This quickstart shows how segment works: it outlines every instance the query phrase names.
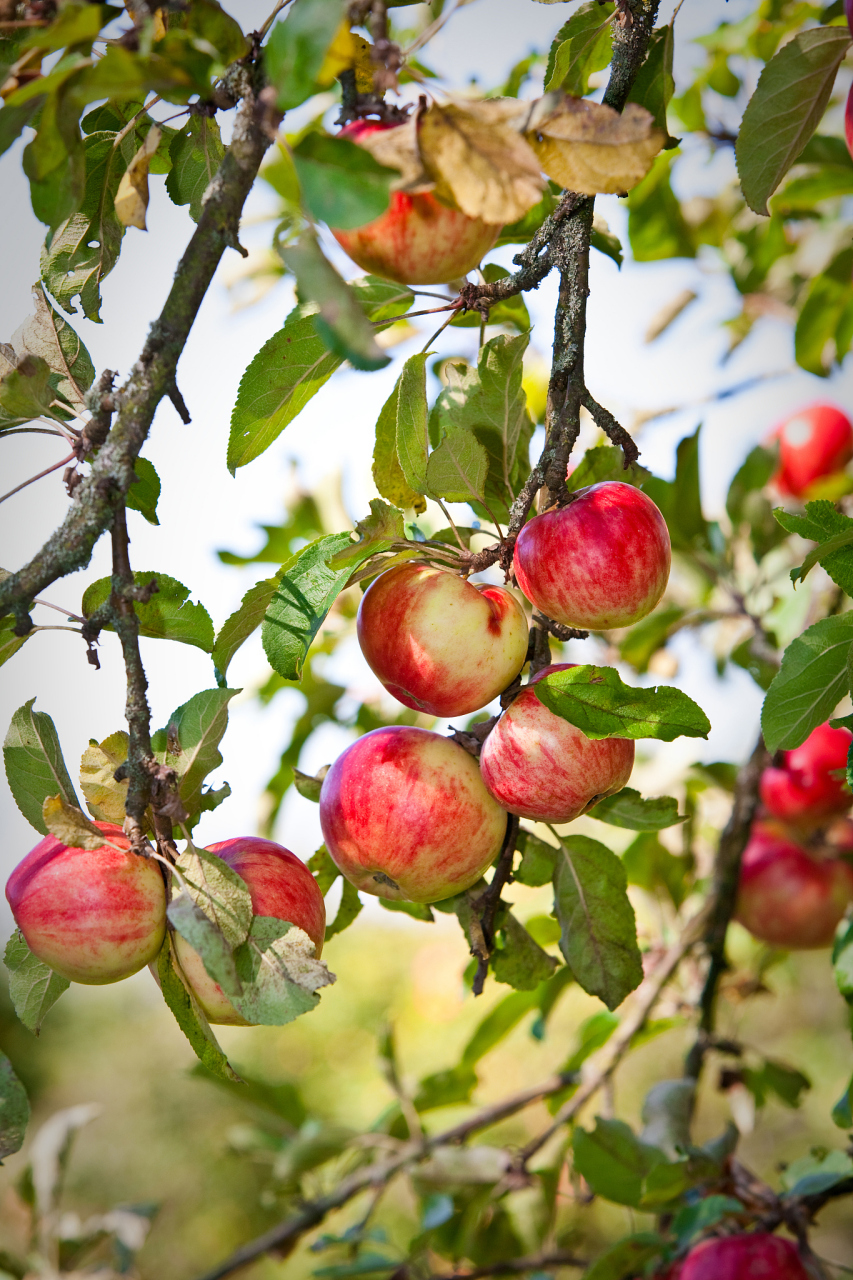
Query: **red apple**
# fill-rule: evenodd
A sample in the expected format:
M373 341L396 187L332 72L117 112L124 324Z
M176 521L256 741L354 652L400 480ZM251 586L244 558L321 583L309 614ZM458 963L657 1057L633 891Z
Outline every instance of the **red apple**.
M406 284L441 284L462 276L475 267L496 242L500 227L466 215L460 211L442 203L430 192L412 195L392 191L389 208L380 217L354 230L330 229L335 238L354 262L368 272ZM374 132L400 127L387 122L360 120L347 125L338 135L357 143Z
M779 467L773 479L780 492L799 498L803 496L816 481L840 471L853 456L853 426L848 416L833 404L818 402L799 410L773 430L769 439L779 441Z
M91 850L67 846L49 834L17 865L6 885L6 894L16 922L32 952L59 975L78 983L96 985L112 983L138 972L157 955L164 939L166 902L164 882L158 862L131 853L129 841L119 826L99 821L96 825L110 843Z
M573 725L546 709L531 686L548 674L576 664L554 664L537 673L501 717L484 741L480 759L481 774L490 792L504 809L529 819L560 824L570 822L600 800L622 789L628 783L634 762L635 744L631 740L616 738L592 741Z
M593 630L604 630L631 625L650 613L664 593L668 581L671 558L670 540L665 520L656 505L636 487L613 480L578 490L569 505L534 517L522 529L515 544L514 565L517 582L530 601L548 617L571 626Z
M691 1250L676 1272L677 1280L811 1280L792 1241L763 1232L756 1233L706 1239Z
M846 786L844 774L848 752L853 736L847 729L831 727L825 723L816 728L798 748L783 752L783 764L764 769L760 783L760 797L766 809L773 817L804 826L817 825L826 818L843 813L850 807L853 798Z
M853 36L853 0L845 0L845 8L848 26Z
M845 133L848 150L853 157L853 86L849 89L845 110ZM848 6L847 11L848 23L853 33L853 0L848 0Z
M841 859L815 857L789 837L781 826L756 821L742 859L735 918L757 938L774 946L795 950L825 947L832 943L836 928L853 896L853 868Z
M322 951L326 920L323 896L314 877L302 861L283 846L262 838L248 836L230 839L208 846L208 850L228 864L246 882L255 915L273 917L287 921L303 930L314 942L318 959ZM210 1023L245 1026L250 1025L237 1011L217 983L209 976L199 955L181 935L174 933L174 943L178 961L185 979Z
M343 752L324 779L320 800L320 819L326 845L335 863L356 888L381 897L427 903L453 896L474 884L500 851L506 828L506 814L486 790L475 759L453 740L419 728L385 727L365 734Z
M407 564L390 569L376 578L361 600L357 623L359 642L368 664L388 690L406 706L442 717L461 715L481 709L511 683L525 663L529 631L523 610L511 592L500 586L473 585L454 572L422 565Z

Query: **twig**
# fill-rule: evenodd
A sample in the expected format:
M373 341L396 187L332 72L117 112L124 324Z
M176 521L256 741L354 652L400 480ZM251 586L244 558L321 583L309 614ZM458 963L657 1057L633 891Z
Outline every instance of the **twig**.
M635 442L627 430L620 425L613 415L596 401L586 390L581 400L582 405L588 410L599 428L605 432L615 446L622 448L624 456L624 468L626 469L637 461L640 452Z
M0 503L27 487L31 484L57 470L75 459L77 452L73 452L66 457L42 471L36 475L31 477L0 497Z
M482 993L494 944L494 926L503 888L511 879L514 855L520 824L518 816L509 814L503 845L489 886L474 904L482 936L482 948L477 955L478 966L472 987L473 995L478 996Z

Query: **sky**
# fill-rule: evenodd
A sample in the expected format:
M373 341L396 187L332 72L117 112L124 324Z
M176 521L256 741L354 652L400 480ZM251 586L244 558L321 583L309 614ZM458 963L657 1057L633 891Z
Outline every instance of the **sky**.
M215 556L220 547L251 555L264 540L256 525L280 522L294 463L302 486L319 489L333 507L339 482L346 515L352 522L366 514L374 491L369 470L376 417L397 376L398 362L377 373L346 372L334 377L265 455L231 477L224 462L230 414L243 370L293 306L292 289L282 283L254 306L235 312L227 286L239 262L229 251L208 293L179 366L178 382L193 419L184 426L169 402L160 404L144 454L154 462L163 484L157 529L130 511L131 561L138 569L165 572L189 586L219 627L254 581L271 573L270 566L226 567ZM853 375L848 371L822 381L794 368L790 328L766 319L727 363L720 321L738 310L731 284L709 259L622 266L593 254L587 347L587 379L592 394L630 428L639 414L683 403L683 411L647 424L638 434L644 465L671 477L676 443L702 420L703 497L707 517L720 514L728 482L747 452L791 408L820 396L853 406ZM0 724L7 725L15 709L30 697L55 719L72 778L90 737L100 740L123 725L124 675L116 636L102 636L100 672L87 665L80 638L58 631L36 634L0 672ZM118 265L103 285L103 325L71 316L99 371L108 366L125 378L168 291L175 266L193 229L187 210L170 204L162 178L154 177L147 232L128 231ZM257 636L238 653L228 674L231 686L241 688L223 746L226 762L212 780L230 782L234 794L219 810L204 817L197 834L206 842L256 830L259 797L303 705L301 695L287 690L264 709L249 695L269 674ZM531 0L474 0L453 18L430 46L429 57L459 87L474 77L493 85L532 48L545 49L570 10L566 3L541 4ZM708 742L676 742L663 748L656 776L663 782L691 759L743 758L755 737L761 694L743 671L718 681L710 657L684 637L675 644L680 685L709 710L714 728ZM43 229L31 212L18 145L0 159L3 288L0 292L0 340L7 340L30 311L29 290L37 275ZM0 565L13 570L31 557L62 518L68 503L58 472L0 505ZM142 639L142 654L150 684L153 729L165 724L173 709L214 682L210 657L189 646ZM677 77L697 54L688 39L728 15L733 21L752 7L748 0L686 0L677 20ZM3 491L59 459L61 444L50 437L22 435L4 439ZM284 806L276 837L305 858L321 843L316 807L293 792ZM5 788L0 795L0 872L4 878L36 840ZM42 598L77 612L85 585L109 573L109 540L101 540L87 569L52 586ZM534 321L532 344L546 357L551 341L555 287L551 279L526 299ZM679 177L690 195L714 188L733 161L725 149L710 162L692 157ZM326 672L364 693L379 689L354 645L337 654ZM656 343L646 345L643 334L655 313L685 287L700 297ZM340 730L319 732L300 764L310 772L328 761L349 741ZM269 206L261 191L250 199L241 237L248 246L263 247L270 230L258 221ZM715 391L759 373L786 373L733 400L702 404ZM229 7L247 30L263 21L269 1L238 0ZM627 245L626 212L616 197L603 197L596 207ZM473 331L449 330L442 353L463 353ZM418 340L398 349L403 357L422 346L431 331L424 327ZM514 248L507 248L492 257L510 268ZM340 254L340 269L356 274Z

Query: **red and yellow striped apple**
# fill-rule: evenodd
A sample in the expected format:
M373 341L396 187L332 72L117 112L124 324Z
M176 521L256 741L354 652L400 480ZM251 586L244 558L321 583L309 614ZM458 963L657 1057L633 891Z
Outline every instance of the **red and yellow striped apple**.
M459 210L442 203L430 192L411 195L392 191L388 209L379 217L361 227L352 230L330 229L338 242L355 263L370 273L405 284L441 284L461 277L474 268L495 243L501 227L465 215ZM400 127L388 122L361 120L346 125L338 135L357 143L374 132Z
M799 747L783 752L781 765L768 767L762 774L759 787L762 803L771 816L804 828L819 825L828 818L846 812L853 799L845 783L846 762L853 736L846 728L832 728L827 722L816 728Z
M408 707L442 717L466 714L481 709L511 683L526 661L528 630L524 612L511 592L500 586L471 584L456 573L424 565L405 564L388 570L375 580L360 601L357 624L359 642L366 661L388 691Z
M604 630L631 625L648 615L662 597L668 581L671 559L670 539L665 521L656 504L638 489L621 481L606 481L578 490L569 505L534 517L522 528L514 547L514 568L518 585L533 605L548 617L566 625L591 630Z
M575 664L554 664L537 673L504 713L486 738L480 755L480 769L487 788L502 807L519 816L543 822L568 823L602 799L622 789L630 779L636 747L632 740L614 738L592 741L573 725L550 711L537 697L532 685L552 672L566 669Z
M505 836L507 815L487 791L474 758L453 740L419 728L385 727L365 734L344 751L324 778L320 800L320 819L327 850L343 874L357 889L385 898L427 903L453 896L473 885L498 854Z
M263 838L247 836L228 839L208 846L208 851L221 859L244 880L249 891L254 915L272 917L287 921L303 930L315 944L317 959L322 952L326 920L323 896L314 877L302 861L283 846ZM177 959L185 979L210 1023L245 1026L250 1025L236 1010L221 988L207 972L199 955L180 934L175 933L174 942Z
M59 975L81 984L99 985L115 982L136 973L156 957L164 940L166 902L164 881L157 861L130 853L130 842L119 826L98 821L97 826L108 842L92 851L65 845L53 835L46 836L17 866L6 884L6 894L16 922L32 952Z

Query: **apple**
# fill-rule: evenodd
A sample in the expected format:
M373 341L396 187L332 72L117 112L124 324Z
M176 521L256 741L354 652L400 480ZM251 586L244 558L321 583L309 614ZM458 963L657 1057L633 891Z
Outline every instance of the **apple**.
M742 859L735 918L759 940L790 950L813 949L831 945L836 928L853 897L853 868L843 859L814 857L805 848L794 842L780 824L755 822Z
M847 98L845 110L845 133L848 150L853 157L853 86L851 86ZM848 0L847 15L848 23L853 34L853 0Z
M254 915L273 917L287 921L303 930L315 944L317 959L322 952L326 920L323 896L314 877L302 861L283 846L263 838L247 836L233 838L208 846L208 850L228 864L247 883ZM237 1011L217 983L209 976L199 955L180 934L174 933L174 943L176 956L186 982L210 1023L245 1026L250 1025Z
M508 816L487 791L475 759L451 739L415 727L385 727L368 732L347 748L331 767L321 786L320 819L327 850L343 874L357 889L385 898L430 903L458 894L475 883L500 852Z
M760 781L760 797L767 811L772 816L805 827L819 825L822 820L847 811L853 799L845 783L844 772L853 735L846 728L833 728L825 722L816 728L799 747L782 753L782 765L765 768Z
M466 275L494 245L501 227L465 215L459 210L442 203L430 192L412 195L392 191L388 209L379 217L361 227L352 230L330 229L335 238L354 262L368 272L405 284L441 284ZM374 132L400 127L389 122L359 120L346 125L338 135L357 143Z
M848 25L852 36L853 34L853 0L845 0L845 8Z
M622 789L630 779L636 747L632 740L617 738L592 741L577 728L550 711L537 697L533 685L545 676L576 664L553 664L537 673L504 713L484 741L480 758L480 768L486 787L503 808L526 819L563 824L571 821L605 797Z
M164 940L166 901L164 881L157 861L130 853L130 842L119 826L101 821L95 824L109 842L91 851L66 845L53 835L45 836L16 867L6 884L6 895L14 917L31 951L54 971L73 982L92 985L113 983L136 973L156 957Z
M849 417L837 406L824 402L816 402L799 410L774 429L769 439L779 441L779 467L773 478L775 485L782 493L798 498L802 497L816 481L840 471L853 456L853 426ZM851 108L848 101L848 123Z
M357 633L364 657L385 688L404 705L442 718L477 711L499 694L517 677L527 657L528 629L523 610L511 592L500 586L472 584L451 570L407 563L383 572L366 591L358 608Z
M656 505L637 488L619 481L606 481L576 491L569 505L535 516L521 530L514 547L515 577L526 597L549 618L567 625L590 630L604 630L631 625L649 614L664 594L668 580L671 560L670 540L665 520Z
M811 1280L792 1241L763 1232L755 1233L705 1239L693 1248L674 1272L673 1280Z

